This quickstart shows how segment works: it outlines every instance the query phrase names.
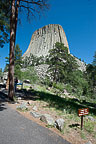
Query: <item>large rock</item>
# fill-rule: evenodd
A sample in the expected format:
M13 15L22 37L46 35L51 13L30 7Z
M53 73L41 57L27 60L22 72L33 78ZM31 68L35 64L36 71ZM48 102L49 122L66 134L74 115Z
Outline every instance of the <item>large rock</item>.
M31 115L35 118L40 118L42 115L36 112L32 111L31 110L30 115Z
M53 49L53 47L56 42L60 42L64 43L65 46L68 47L68 51L69 49L69 48L66 36L63 27L58 24L50 24L48 25L47 25L35 31L32 36L29 46L27 50L24 54L23 57L30 56L30 52L31 53L36 56L39 57L43 55L44 56L48 55L48 51L51 49Z
M49 114L45 114L41 116L40 119L42 121L49 125L54 125L54 120Z
M27 103L28 102L23 102L18 106L16 107L17 109L24 110L28 110Z
M64 126L64 121L65 123L64 119L60 118L56 120L55 123L55 127L61 131L63 130Z

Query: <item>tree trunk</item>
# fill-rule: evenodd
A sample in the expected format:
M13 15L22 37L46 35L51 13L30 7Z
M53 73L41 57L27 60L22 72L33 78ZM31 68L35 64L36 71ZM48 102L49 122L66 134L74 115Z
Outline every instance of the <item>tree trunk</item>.
M13 100L14 94L15 94L14 89L14 50L15 46L16 34L17 25L18 17L18 9L20 1L21 0L17 0L16 7L15 6L15 0L12 0L11 16L10 19L10 51L9 66L9 91L8 95L9 99Z
M12 0L11 16L10 19L10 51L9 66L9 91L8 95L9 99L13 100L14 92L14 54L15 40L15 0Z

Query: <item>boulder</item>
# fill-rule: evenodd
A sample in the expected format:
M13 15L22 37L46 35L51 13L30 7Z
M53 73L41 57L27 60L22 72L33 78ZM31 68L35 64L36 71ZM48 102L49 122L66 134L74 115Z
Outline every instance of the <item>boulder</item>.
M32 109L35 111L37 111L37 107L35 105Z
M35 118L40 118L42 115L36 112L31 111L30 114L31 115Z
M62 131L64 127L64 121L65 123L64 119L60 118L55 121L55 126L58 130Z
M27 102L23 102L18 106L16 107L17 109L26 110L28 109L27 104Z
M43 114L40 118L40 120L44 122L49 125L54 125L54 119L48 114Z

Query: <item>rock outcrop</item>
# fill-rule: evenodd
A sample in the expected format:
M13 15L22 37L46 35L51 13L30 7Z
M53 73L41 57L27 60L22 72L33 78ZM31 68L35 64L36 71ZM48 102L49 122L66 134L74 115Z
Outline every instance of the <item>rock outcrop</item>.
M29 46L26 52L24 53L23 58L27 57L25 56L29 57L31 53L32 54L37 57L44 56L45 58L46 54L47 56L49 51L51 48L52 50L56 42L60 42L64 43L64 45L68 48L68 52L70 53L68 44L66 36L64 30L61 25L57 24L51 24L47 25L35 31L32 36ZM42 77L45 75L47 69L44 67L49 67L44 65L42 68L40 65L40 69L37 65L36 70L38 69L38 74L41 78ZM79 59L75 58L77 62L77 63L79 66L79 70L84 71L86 70L86 66L85 63L80 61Z
M58 24L51 24L47 25L35 31L32 36L29 46L27 50L24 54L23 57L30 56L30 52L31 53L34 55L39 57L43 55L44 56L48 55L48 51L51 49L53 49L53 47L56 42L60 42L64 43L65 46L68 47L68 51L69 49L69 48L66 36L64 31L62 27L63 26L61 26Z

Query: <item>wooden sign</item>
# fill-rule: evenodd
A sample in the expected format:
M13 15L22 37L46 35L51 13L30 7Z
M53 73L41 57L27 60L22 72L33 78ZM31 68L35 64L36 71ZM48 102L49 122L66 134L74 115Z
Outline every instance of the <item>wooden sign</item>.
M81 116L81 131L83 127L83 117L84 115L88 115L89 111L89 108L85 108L81 109L78 109L78 116Z
M85 108L83 109L79 109L78 112L78 116L88 115L89 111L89 108Z

